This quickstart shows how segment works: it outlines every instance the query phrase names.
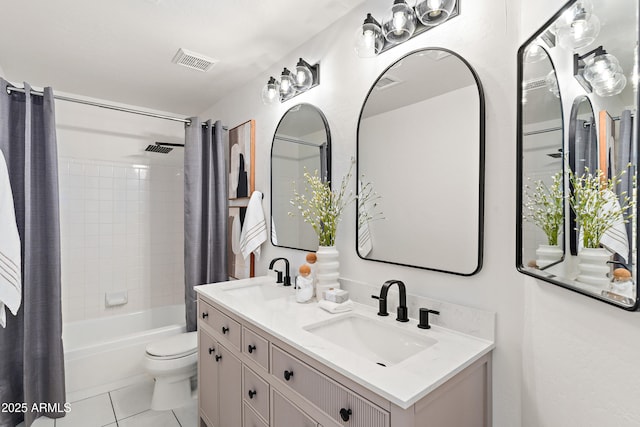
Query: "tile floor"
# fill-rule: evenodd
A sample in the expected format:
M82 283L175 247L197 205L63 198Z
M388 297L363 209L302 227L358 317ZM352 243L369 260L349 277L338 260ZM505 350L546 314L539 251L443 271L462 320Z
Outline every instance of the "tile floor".
M43 417L39 418L31 427L197 427L197 401L194 399L192 404L169 411L154 411L150 409L153 381L139 383L71 403L71 411L65 417L55 420Z

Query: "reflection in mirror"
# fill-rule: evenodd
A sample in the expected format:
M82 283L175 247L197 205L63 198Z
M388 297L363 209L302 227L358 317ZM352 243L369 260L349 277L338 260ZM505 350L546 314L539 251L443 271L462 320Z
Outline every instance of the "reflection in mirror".
M518 200L517 267L521 272L629 310L637 310L637 206L636 199L638 122L636 118L638 102L637 82L638 56L638 3L619 0L579 0L570 2L521 47L518 53L519 90L518 119ZM556 255L538 253L550 240L546 231L532 219L532 208L545 206L553 198L563 200ZM562 99L537 96L536 82L553 93L562 93ZM535 133L540 129L554 129L558 131Z
M526 180L524 184L525 197L523 233L524 239L523 256L528 265L544 269L559 262L564 256L563 232L564 224L564 190L562 150L563 135L562 108L555 70L546 50L538 44L534 43L527 48L522 66L523 77L522 108L522 122L523 128L522 141L524 154L522 168Z
M292 207L290 201L294 193L294 188L302 193L304 180L303 176L306 170L312 174L316 171L326 182L330 176L330 135L328 125L324 116L320 110L310 104L300 104L293 107L286 112L278 125L272 142L271 161L271 238L273 245L310 251L317 251L318 239L312 228L305 224L300 215L291 216Z
M425 49L407 55L388 68L373 85L362 108L358 131L357 160L358 177L371 183L381 198L385 219L358 224L357 247L358 255L365 259L405 265L463 275L471 275L479 271L482 262L484 117L484 102L479 80L467 62L453 52L441 49Z

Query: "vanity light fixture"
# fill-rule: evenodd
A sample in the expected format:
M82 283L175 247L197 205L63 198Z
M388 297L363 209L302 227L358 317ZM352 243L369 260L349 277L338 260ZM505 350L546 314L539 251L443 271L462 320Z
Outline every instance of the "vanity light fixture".
M603 97L616 95L622 92L626 85L627 80L617 58L613 55L607 53L603 46L599 47L582 55L574 54L574 76L588 93L594 92L598 95Z
M579 49L588 46L594 42L600 31L600 22L597 16L592 13L593 9L592 3L588 0L580 0L575 3L563 14L558 23L556 29L556 34L560 45L569 49Z
M459 14L459 0L417 0L415 7L409 6L405 0L394 0L388 15L383 21L382 25L369 13L356 33L355 50L359 57L373 57L411 38L445 22L451 18Z
M261 97L264 104L269 105L275 104L277 101L282 102L286 101L318 85L319 83L319 63L311 65L300 57L294 72L285 67L283 70L279 81L272 76L262 90Z

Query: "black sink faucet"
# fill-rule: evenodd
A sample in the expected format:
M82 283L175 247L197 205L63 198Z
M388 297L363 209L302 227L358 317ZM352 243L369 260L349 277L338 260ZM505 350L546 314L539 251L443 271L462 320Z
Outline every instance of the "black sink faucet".
M278 275L277 283L283 283L283 286L291 286L291 279L290 274L289 261L283 257L279 257L272 260L269 265L269 270L273 270L274 264L279 260L283 260L285 264L285 271L284 280L282 277L282 271L275 270Z
M387 297L389 288L394 284L397 284L399 289L399 304L397 308L397 321L404 322L408 322L408 310L406 304L406 289L404 283L399 280L389 280L384 283L381 289L380 296L372 295L372 298L379 300L379 309L378 316L388 316L387 307Z

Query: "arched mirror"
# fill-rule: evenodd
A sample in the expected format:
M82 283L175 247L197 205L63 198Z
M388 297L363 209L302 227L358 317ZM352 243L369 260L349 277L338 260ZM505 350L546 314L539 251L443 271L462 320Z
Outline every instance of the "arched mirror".
M520 256L529 268L545 270L561 261L564 256L565 217L563 161L563 125L561 96L557 82L556 71L546 49L537 43L532 43L526 49L523 56L522 71L521 117L522 129L522 149L521 164L523 180L522 187L524 198L522 202L522 243Z
M288 215L293 210L290 201L296 188L299 193L303 191L304 179L303 174L307 171L312 174L316 171L326 182L331 175L330 164L331 154L329 128L325 117L319 109L309 104L299 104L288 110L279 122L272 142L271 159L271 241L276 246L312 251L318 250L318 239L312 228L305 223L300 215Z
M619 0L570 0L520 48L518 54L518 202L517 267L521 272L628 310L638 310L637 277L638 210L637 199L638 96L638 3ZM560 237L554 251L543 225L552 223ZM547 94L549 90L563 95L555 101ZM544 74L553 64L557 67L555 73ZM546 97L533 97L538 90ZM553 221L562 218L562 223Z
M484 99L479 79L469 64L457 54L446 49L430 48L408 54L389 67L374 83L362 107L358 129L357 156L357 176L365 183L370 182L379 196L383 219L368 221L358 220L357 252L363 259L410 266L462 275L472 275L480 270L482 262L484 159Z

